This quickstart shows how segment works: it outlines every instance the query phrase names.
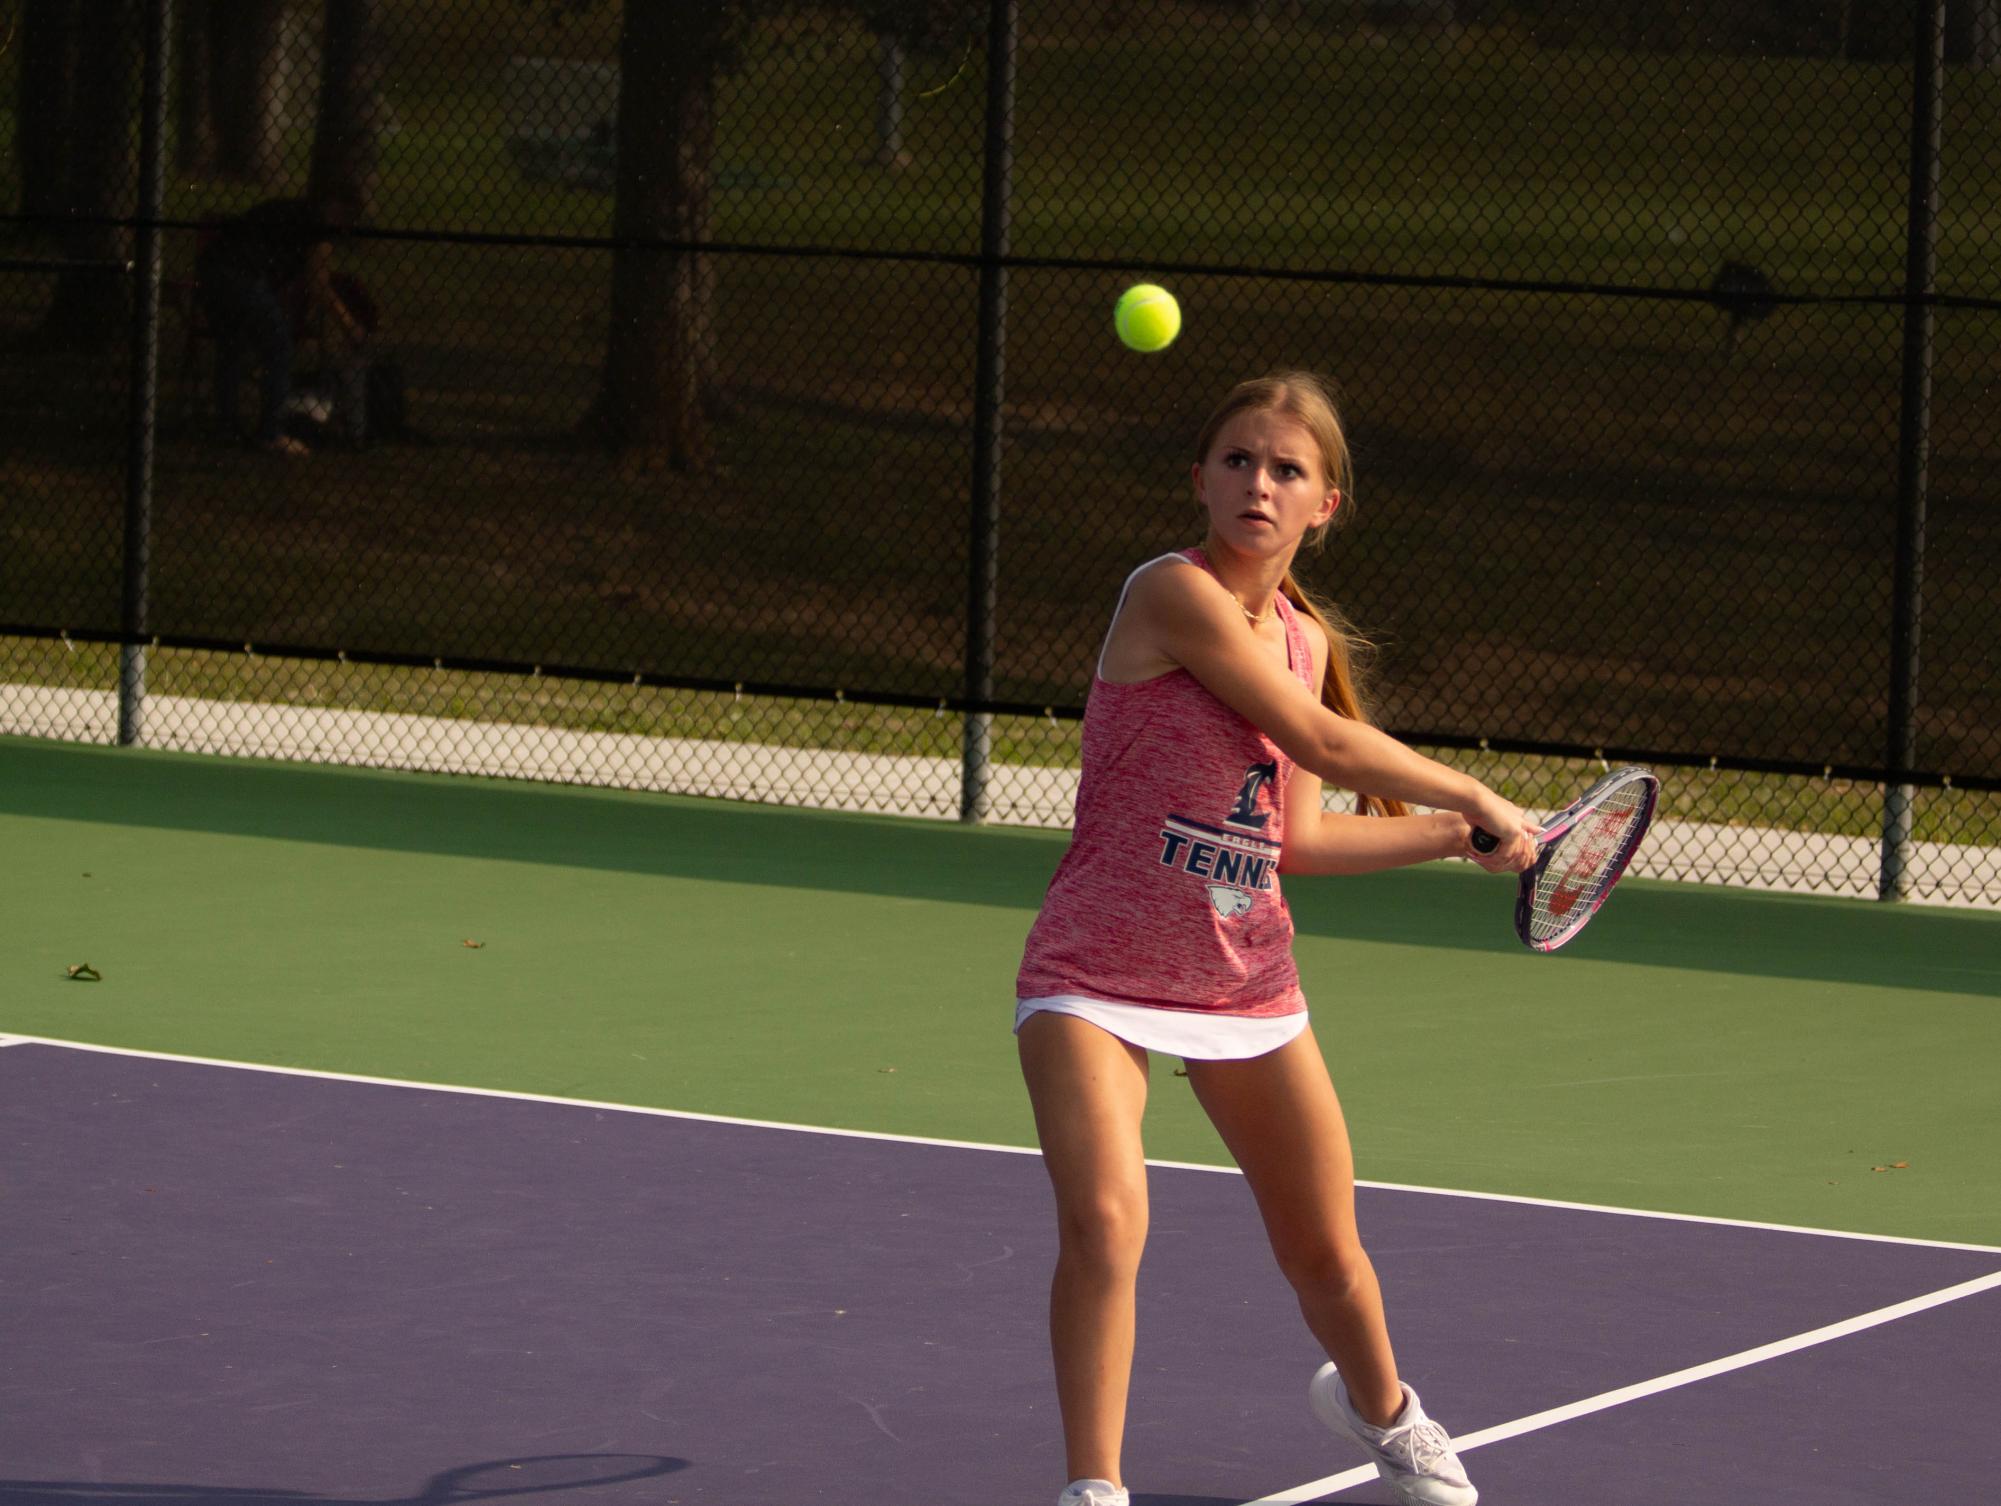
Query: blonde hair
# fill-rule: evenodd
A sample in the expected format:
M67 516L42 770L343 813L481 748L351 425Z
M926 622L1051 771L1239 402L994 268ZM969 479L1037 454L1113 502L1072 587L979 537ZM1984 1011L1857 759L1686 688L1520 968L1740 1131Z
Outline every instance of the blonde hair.
M1317 550L1336 522L1347 523L1353 516L1351 452L1328 385L1311 372L1286 370L1240 383L1228 393L1199 430L1194 451L1197 464L1206 459L1224 425L1240 412L1277 413L1295 421L1308 431L1319 453L1327 486L1343 493L1344 504L1332 519L1309 532L1304 542ZM1356 629L1334 603L1307 591L1289 568L1279 588L1295 608L1322 626L1329 644L1327 669L1321 687L1321 702L1337 715L1373 725L1366 689L1376 646ZM1409 808L1402 802L1357 792L1358 809L1365 814L1405 815Z

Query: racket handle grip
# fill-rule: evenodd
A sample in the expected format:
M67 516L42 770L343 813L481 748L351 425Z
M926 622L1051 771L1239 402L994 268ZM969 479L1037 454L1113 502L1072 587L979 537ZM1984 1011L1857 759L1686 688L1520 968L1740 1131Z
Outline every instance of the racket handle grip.
M1470 839L1471 846L1480 853L1491 853L1500 846L1498 837L1482 828L1474 827L1471 832Z

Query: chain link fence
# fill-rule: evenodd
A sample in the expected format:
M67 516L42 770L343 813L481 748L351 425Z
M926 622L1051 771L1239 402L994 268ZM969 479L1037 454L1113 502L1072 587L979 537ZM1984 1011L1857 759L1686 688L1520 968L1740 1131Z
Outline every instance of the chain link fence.
M1606 761L1646 759L1665 774L1664 814L1643 871L1722 882L2001 904L2001 246L2001 0L1215 0L688 0L657 6L610 0L19 0L0 14L0 730L35 736L592 783L952 818L1067 825L1089 671L1122 578L1139 561L1200 538L1186 477L1196 427L1235 380L1294 365L1335 380L1357 456L1354 521L1301 571L1379 643L1375 699L1384 725L1540 809L1559 806ZM1111 336L1111 303L1134 280L1168 284L1187 322L1165 353L1133 355Z

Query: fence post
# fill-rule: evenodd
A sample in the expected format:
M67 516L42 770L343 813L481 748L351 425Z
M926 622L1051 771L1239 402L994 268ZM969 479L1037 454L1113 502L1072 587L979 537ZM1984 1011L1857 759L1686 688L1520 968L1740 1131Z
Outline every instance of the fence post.
M965 715L962 742L961 820L977 823L989 817L992 715L980 708L993 697L1003 402L1004 398L1007 277L1018 0L990 0L980 288L969 547L965 695L972 704Z
M1944 0L1915 6L1914 65L1898 469L1898 498L1884 809L1878 898L1900 900L1908 891L1915 788L1907 779L1916 761L1915 703L1921 652L1922 590L1929 463L1937 220L1944 46Z
M159 327L162 262L159 225L163 212L166 96L171 0L148 0L145 14L138 227L134 261L135 282L131 330L117 743L130 746L142 741L147 663L144 636L149 615L150 529L156 440Z

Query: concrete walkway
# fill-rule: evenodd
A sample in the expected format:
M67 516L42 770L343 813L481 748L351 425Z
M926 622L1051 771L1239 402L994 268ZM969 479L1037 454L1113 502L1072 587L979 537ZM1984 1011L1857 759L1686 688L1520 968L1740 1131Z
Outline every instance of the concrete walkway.
M213 754L572 783L862 812L956 820L960 807L960 764L949 758L869 754L729 741L667 738L399 714L161 696L148 698L141 740L148 747ZM1861 898L1875 897L1880 849L1872 838L1664 820L1657 823L1632 871L1649 877ZM0 688L0 732L103 744L116 740L118 698L112 693L10 684ZM2001 848L1917 842L1910 863L1912 901L2001 910ZM1074 770L1003 764L990 771L991 819L999 824L1065 828L1071 819L1077 775Z

